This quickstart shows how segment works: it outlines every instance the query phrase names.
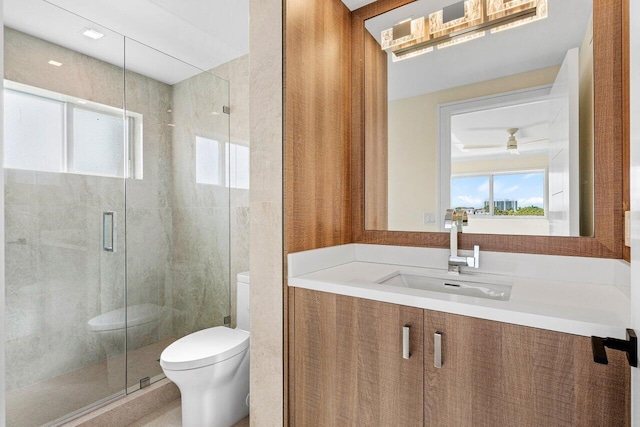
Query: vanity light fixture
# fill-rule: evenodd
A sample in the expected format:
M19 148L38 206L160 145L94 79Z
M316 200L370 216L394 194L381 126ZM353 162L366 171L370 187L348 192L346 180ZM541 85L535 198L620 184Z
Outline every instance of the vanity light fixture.
M49 59L48 64L58 67L59 67L63 65L62 63L54 60L50 60Z
M81 31L83 35L94 40L98 40L105 36L104 35L104 34L96 30L89 28L85 28Z
M412 20L408 19L400 22L393 27L382 32L381 39L381 43L383 50L397 46L401 44L411 42L423 38L425 34L426 21L424 17Z
M434 47L425 47L427 48L417 49L412 51L401 56L397 56L394 52L392 55L392 61L395 62L415 57L426 53L434 51Z
M511 14L516 14L524 10L535 8L536 10L535 15L528 16L490 29L492 34L518 27L535 21L547 18L548 14L548 7L547 0L524 1L520 0L503 1L503 0L499 2L505 5L518 3L518 5L513 5L506 11ZM491 0L495 3L497 0Z
M483 12L484 0L466 0L455 3L429 15L429 31L431 39L436 39L454 34L479 25L483 23L484 12Z
M486 32L482 31L480 32L475 32L464 35L465 36L455 37L450 40L437 45L437 49L443 49L447 47L452 46L466 42L475 39L485 36Z
M548 17L547 0L462 0L431 14L426 18L409 19L399 23L392 28L383 31L381 35L381 46L383 50L391 50L394 62L414 57L431 51L436 47L440 49L462 43L482 37L489 31L493 33L510 29Z

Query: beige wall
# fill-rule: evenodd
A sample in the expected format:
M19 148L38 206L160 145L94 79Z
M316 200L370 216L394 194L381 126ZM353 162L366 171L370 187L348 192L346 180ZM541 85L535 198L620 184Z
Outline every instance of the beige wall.
M424 231L438 231L436 226L424 226L423 221L423 213L435 213L437 206L437 178L438 174L437 155L437 106L442 104L554 83L559 67L551 67L526 73L404 99L391 101L389 105L389 230Z
M252 143L251 154L251 183L250 198L251 220L250 232L251 308L251 424L257 426L282 426L284 406L283 281L283 175L282 149L283 139L282 54L283 2L279 0L250 0L250 128Z

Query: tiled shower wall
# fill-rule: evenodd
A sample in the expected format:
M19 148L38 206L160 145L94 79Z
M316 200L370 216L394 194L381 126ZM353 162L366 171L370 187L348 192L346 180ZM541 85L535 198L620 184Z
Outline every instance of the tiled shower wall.
M216 134L216 126L224 128L225 115L197 118L194 101L205 102L198 109L221 107L226 89L209 75L199 75L173 86L127 71L127 109L144 115L144 179L127 181L128 305L152 303L166 308L158 338L178 337L216 322L228 305L229 247L231 243L231 294L235 296L235 273L248 269L248 191L193 185L194 134L185 131L189 127L200 136L223 138L225 131ZM112 254L101 251L102 212L106 210L122 211L124 207L124 186L121 179L15 170L5 170L7 265L7 389L16 389L103 360L105 354L94 333L87 329L87 320L123 305L124 251ZM10 29L5 29L5 78L121 108L123 80L120 68ZM231 142L248 145L248 95L248 57L242 57L213 70L223 78L231 79ZM52 55L64 59L66 76L57 76L46 63ZM124 214L118 217L118 241L124 242ZM166 125L173 122L183 125L173 128Z

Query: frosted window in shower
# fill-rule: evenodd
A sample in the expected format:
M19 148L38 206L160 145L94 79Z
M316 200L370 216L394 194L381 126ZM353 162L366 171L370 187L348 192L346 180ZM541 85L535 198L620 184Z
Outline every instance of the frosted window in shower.
M143 179L143 115L130 111L126 112L126 133L123 110L106 105L18 83L5 80L4 100L5 146L5 167L9 168L42 171Z
M79 108L73 108L73 171L77 173L94 175L123 176L124 172L124 152L125 148L124 135L124 122L122 116L111 115Z
M225 164L222 144L218 141L202 137L196 136L196 182L200 184L221 185L225 184L224 168Z
M64 172L65 146L64 140L65 130L64 125L65 103L37 96L5 89L4 95L5 151L5 167L10 168L55 172Z

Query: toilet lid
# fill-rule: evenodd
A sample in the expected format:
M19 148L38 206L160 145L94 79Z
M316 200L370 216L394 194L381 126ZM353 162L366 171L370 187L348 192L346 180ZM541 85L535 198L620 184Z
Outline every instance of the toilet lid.
M220 362L240 353L249 347L249 334L243 331L220 326L195 332L176 341L167 347L161 354L160 363L162 368L168 370L183 370L199 368Z

